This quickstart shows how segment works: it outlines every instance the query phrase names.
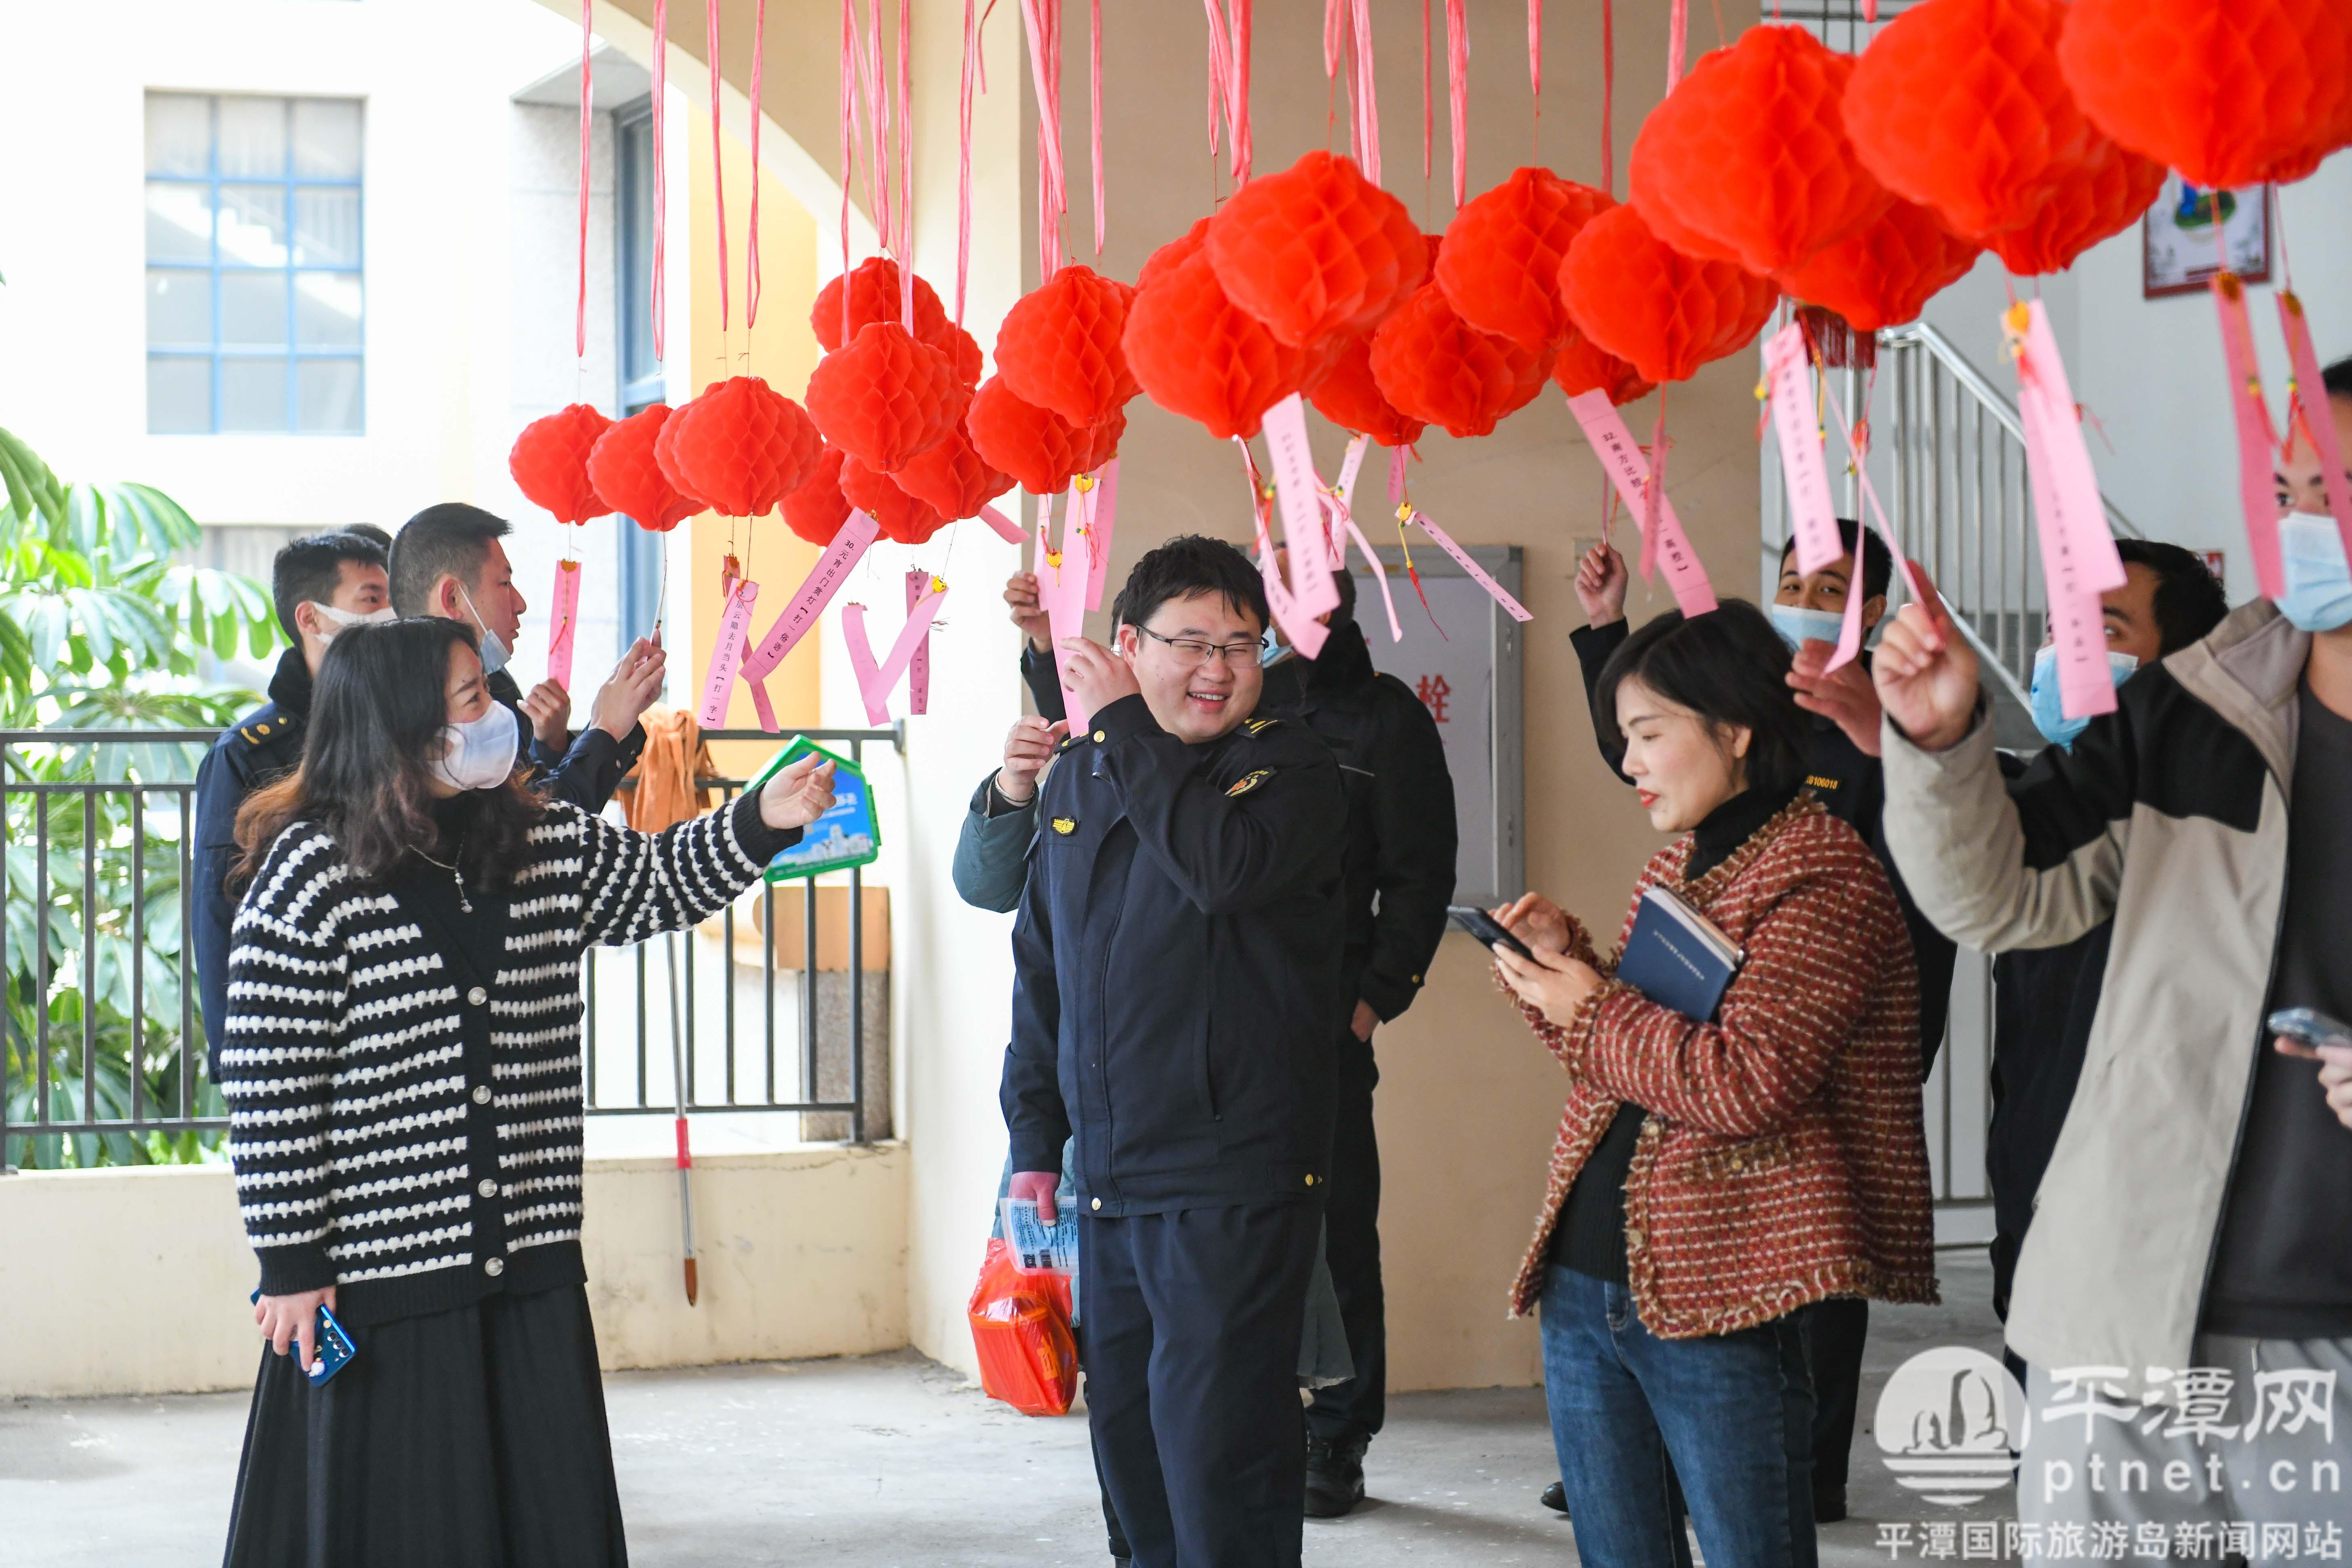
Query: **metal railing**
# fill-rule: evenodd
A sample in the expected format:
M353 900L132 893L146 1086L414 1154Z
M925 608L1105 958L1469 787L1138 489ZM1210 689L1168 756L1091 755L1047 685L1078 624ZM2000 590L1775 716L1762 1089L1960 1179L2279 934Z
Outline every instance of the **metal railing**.
M154 1142L185 1140L176 1157L194 1157L194 1140L226 1131L229 1118L206 1074L194 952L195 773L213 730L0 730L0 980L5 986L0 1058L0 1170L31 1140L47 1165L60 1163L70 1138L76 1164L174 1157ZM588 1113L602 1116L669 1110L679 1098L665 1023L678 1033L687 1110L803 1113L807 1135L864 1142L887 1117L887 1086L877 1098L866 1054L869 1017L887 1018L887 967L866 973L865 879L855 868L847 874L845 997L834 997L820 967L820 888L809 879L796 894L763 881L694 931L650 940L616 953L589 949L583 966L583 1070ZM898 730L804 731L863 764L868 742L903 747ZM802 931L801 968L779 964L777 922L797 900ZM748 908L760 934L761 961L748 965L738 950L738 920ZM746 781L714 776L698 781L727 806ZM761 730L703 731L709 742L775 741ZM747 1005L761 1019L756 1040L740 1037ZM824 1027L837 1013L845 1027L837 1045ZM716 1013L718 1035L697 1026ZM719 952L697 958L714 937Z

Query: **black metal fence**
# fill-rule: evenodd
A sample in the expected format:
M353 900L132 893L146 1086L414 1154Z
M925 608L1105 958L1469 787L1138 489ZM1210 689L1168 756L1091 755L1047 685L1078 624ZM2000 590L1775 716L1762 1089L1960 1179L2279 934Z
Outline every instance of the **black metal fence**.
M196 768L216 732L200 730L18 730L0 731L0 977L5 984L5 1048L0 1048L0 1164L82 1165L194 1159L229 1125L225 1105L206 1076L193 944ZM887 1018L887 963L868 973L865 879L852 869L845 890L762 883L698 930L586 957L583 1063L589 1113L606 1116L672 1110L802 1113L803 1137L865 1142L887 1127L887 1086L869 1071L868 1029ZM805 731L862 765L868 743L901 744L896 730ZM828 930L845 924L845 974L832 984L820 951ZM740 956L738 926L748 913L760 937L756 968ZM802 944L780 963L779 920L790 924L796 905ZM705 731L703 740L773 742L763 731ZM743 779L700 779L725 807ZM758 1014L758 1035L743 1035L746 1009ZM697 959L715 936L719 952Z

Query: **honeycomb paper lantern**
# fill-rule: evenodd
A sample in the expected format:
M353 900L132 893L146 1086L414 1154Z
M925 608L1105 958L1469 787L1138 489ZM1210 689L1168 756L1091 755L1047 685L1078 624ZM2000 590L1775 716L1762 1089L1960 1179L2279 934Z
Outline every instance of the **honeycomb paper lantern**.
M2352 90L2352 8L2336 0L2074 0L2058 47L2059 64L2074 97L2092 121L2120 144L2176 169L2189 182L2210 188L2231 188L2304 174L2352 132L2345 99Z
M1419 290L1381 325L1370 342L1370 368L1380 391L1404 416L1443 426L1457 438L1489 435L1500 419L1528 403L1541 389L1554 357L1547 348L1527 348L1509 339L1477 330L1455 313L1439 285L1431 282Z
M1204 248L1225 296L1262 323L1280 344L1299 347L1338 331L1373 325L1425 279L1426 243L1402 203L1364 179L1352 160L1320 151L1307 153L1290 169L1244 184L1208 223Z
M1183 235L1159 247L1147 259L1139 273L1135 286L1139 290L1188 259L1202 247L1211 218L1203 217L1196 220Z
M816 337L825 353L834 353L875 321L901 322L900 273L895 262L887 257L874 257L860 264L844 278L837 277L820 290L809 318ZM941 303L932 287L919 276L914 280L914 336L937 347L950 326ZM850 301L848 329L845 335L842 300L845 280Z
M590 405L576 403L525 426L509 452L509 472L525 496L562 523L575 524L609 512L614 508L600 498L587 470L591 450L613 423Z
M1302 386L1315 360L1308 352L1282 343L1264 324L1227 299L1205 246L1188 259L1155 278L1139 292L1129 312L1122 343L1129 367L1145 392L1160 406L1201 423L1219 440L1255 435L1265 409Z
M665 478L682 497L696 501L700 509L709 510L711 502L693 489L678 466L676 448L677 443L698 411L698 399L691 399L671 411L668 418L659 426L653 448L656 460Z
M1412 445L1425 427L1424 423L1401 413L1381 392L1370 367L1370 334L1356 334L1345 339L1344 347L1323 374L1307 389L1307 398L1326 417L1353 432L1369 436L1382 446L1393 448Z
M807 390L808 410L826 440L880 474L894 471L954 429L971 397L944 353L914 339L894 321L867 324L846 347L824 356L810 376Z
M2104 140L2078 108L2060 69L2057 46L2070 7L2062 0L1925 0L1886 25L1855 66L1843 101L1843 121L1863 165L1899 197L1933 208L1954 233L1976 239L2027 222L2050 200L2059 182Z
M982 351L971 334L960 327L949 323L936 338L929 341L947 357L957 383L968 388L976 386L982 375L983 365Z
M919 544L928 541L948 521L935 508L901 489L891 475L875 472L853 456L845 456L840 467L840 490L852 505L874 517L883 536L903 544Z
M664 473L655 454L656 445L673 411L658 402L631 416L611 424L591 449L587 472L595 490L610 509L627 515L646 530L665 533L703 508L698 498L681 493Z
M1532 349L1556 346L1570 331L1557 289L1558 268L1569 247L1586 222L1616 203L1604 192L1559 177L1542 168L1522 167L1503 183L1463 205L1446 230L1441 258L1433 261L1434 277L1455 312L1473 326Z
M1791 296L1834 310L1853 329L1865 333L1915 321L1928 299L1969 271L1981 247L1951 233L1930 209L1898 198L1875 222L1857 235L1822 249L1801 267L1777 275L1777 282Z
M1053 494L1066 487L1087 437L1053 412L1022 401L1006 389L1000 375L983 382L974 395L963 426L976 454L990 466L1013 477L1024 489L1034 495Z
M1135 289L1082 266L1064 266L1048 282L1019 300L1006 314L997 338L995 357L998 373L1011 391L1024 401L1055 411L1074 426L1092 426L1122 406L1139 392L1119 343Z
M1801 26L1766 25L1750 27L1733 47L1709 52L1648 117L1633 148L1628 168L1631 200L1646 214L1663 208L1671 221L1734 251L1748 269L1764 274L1798 266L1816 251L1860 231L1884 208L1887 192L1859 163L1843 127L1842 103L1854 60L1829 50Z
M724 515L751 518L765 514L803 481L822 455L822 441L808 415L796 403L772 391L761 377L733 377L707 390L691 405L694 411L672 446L674 466L686 483L680 487Z
M1013 478L988 464L971 446L965 431L960 427L921 454L893 476L899 489L950 521L976 516L983 506L1013 487Z
M2053 197L2026 226L1988 236L1985 246L1998 254L2012 274L2027 276L2062 271L2086 248L2137 224L2161 193L2168 174L2165 166L2100 137L2098 153L2064 173L2054 184Z
M1550 378L1571 398L1595 390L1606 393L1612 405L1622 405L1654 391L1654 384L1643 380L1633 365L1593 345L1581 332L1572 330L1555 357Z
M1637 208L1628 204L1601 214L1581 231L1562 264L1560 284L1569 315L1593 345L1633 364L1642 378L1656 384L1685 380L1704 363L1732 352L1760 328L1779 290L1732 263L1697 259L1676 251L1652 234Z
M840 475L845 454L828 446L802 484L784 497L780 509L788 527L797 536L820 547L831 544L850 513L851 504L841 490Z
M1073 475L1097 472L1115 457L1127 427L1127 416L1122 409L1113 413L1108 418L1078 431L1072 446Z

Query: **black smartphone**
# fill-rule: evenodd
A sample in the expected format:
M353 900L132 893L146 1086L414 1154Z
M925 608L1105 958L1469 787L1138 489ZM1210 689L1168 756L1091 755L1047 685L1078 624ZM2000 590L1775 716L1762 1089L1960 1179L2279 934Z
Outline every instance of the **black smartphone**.
M1523 958L1533 958L1526 945L1485 910L1473 906L1448 906L1448 913L1455 924L1490 948L1507 947Z
M2309 1007L2294 1007L2273 1011L2265 1021L2270 1033L2293 1042L2309 1052L2322 1046L2352 1048L2352 1026Z

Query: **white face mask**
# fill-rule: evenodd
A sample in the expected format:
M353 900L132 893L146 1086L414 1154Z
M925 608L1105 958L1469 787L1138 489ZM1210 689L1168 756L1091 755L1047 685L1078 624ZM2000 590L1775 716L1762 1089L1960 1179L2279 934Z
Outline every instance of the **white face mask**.
M430 764L434 776L461 791L489 789L503 784L513 772L520 746L520 731L514 713L502 703L493 700L481 717L463 724L447 724L443 731L444 754Z
M1794 653L1800 650L1806 640L1821 640L1835 645L1841 640L1843 620L1842 614L1790 605L1776 605L1770 607L1769 616L1775 629Z
M396 610L387 605L372 612L363 613L347 610L318 601L306 601L329 627L313 634L322 642L331 642L339 630L355 625L388 625L398 618Z
M463 584L458 584L459 590L468 611L475 617L480 635L479 654L485 675L494 674L506 666L510 657L510 651L503 641L486 626Z

